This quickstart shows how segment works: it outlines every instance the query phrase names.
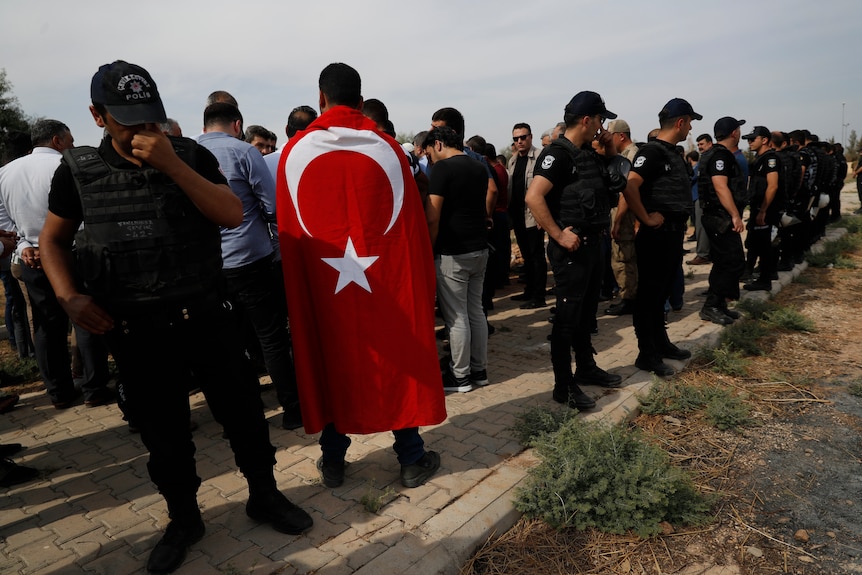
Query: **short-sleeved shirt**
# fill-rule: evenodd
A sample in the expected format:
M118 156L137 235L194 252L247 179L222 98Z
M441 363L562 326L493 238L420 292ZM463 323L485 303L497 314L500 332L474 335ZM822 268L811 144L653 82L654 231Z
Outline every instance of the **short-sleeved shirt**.
M544 147L537 160L534 170L534 177L541 176L551 182L552 188L546 196L545 199L552 217L556 220L560 219L562 193L565 187L577 180L577 175L572 155L564 149L556 145ZM588 151L585 146L581 151L594 153L591 146Z
M83 213L80 199L71 169L66 163L62 162L54 174L49 195L49 211L62 218L79 222L83 221ZM202 176L215 184L227 184L227 181L219 169L218 162L210 152L201 146L194 144L197 148L195 155L196 164L193 168ZM110 136L103 139L98 149L101 157L111 166L118 169L131 170L139 170L139 167L120 156L113 146ZM194 140L188 140L191 146Z
M487 170L481 163L463 154L459 154L435 163L429 183L429 195L441 196L444 200L440 216L439 229L434 253L449 255L463 254L485 249L487 245L486 210L485 202L488 182Z
M777 153L773 151L768 151L756 157L750 168L750 182L749 187L753 192L751 202L751 206L752 212L759 210L765 198L766 182L769 173L777 173L781 179L781 164L780 159ZM771 212L775 212L784 205L782 187L780 182L776 195L768 209Z

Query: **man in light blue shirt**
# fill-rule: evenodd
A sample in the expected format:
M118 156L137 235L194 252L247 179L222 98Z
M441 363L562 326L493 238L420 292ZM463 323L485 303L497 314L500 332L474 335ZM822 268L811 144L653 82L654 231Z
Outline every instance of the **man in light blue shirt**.
M242 116L238 108L230 104L217 103L208 106L204 112L204 133L198 139L199 144L207 148L216 157L232 191L241 199L243 207L243 223L234 229L221 228L223 266L228 294L241 320L246 319L251 324L260 343L264 362L275 386L279 401L284 409L282 425L285 429L296 429L302 425L287 326L286 302L280 265L277 265L269 225L275 218L275 183L262 155L255 147L237 138L242 129Z

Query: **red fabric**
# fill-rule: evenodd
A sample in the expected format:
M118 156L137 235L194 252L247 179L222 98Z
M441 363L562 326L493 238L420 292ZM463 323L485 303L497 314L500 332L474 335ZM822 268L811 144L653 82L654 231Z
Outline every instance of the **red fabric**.
M277 175L277 216L297 376L305 430L313 434L332 422L340 433L370 433L439 423L447 417L434 333L435 269L423 207L404 152L394 140L376 131L375 124L353 109L338 105L320 116L308 129L290 140L282 154ZM341 273L333 265L343 265L351 244L364 269L351 275ZM395 199L403 181L403 204L398 212Z

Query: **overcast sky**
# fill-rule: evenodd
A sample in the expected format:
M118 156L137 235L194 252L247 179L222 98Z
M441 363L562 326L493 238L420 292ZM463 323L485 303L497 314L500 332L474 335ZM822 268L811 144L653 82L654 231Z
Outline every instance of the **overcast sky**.
M59 119L69 125L78 144L97 144L101 134L88 113L90 79L100 65L120 58L148 68L157 83L169 116L177 119L188 137L200 133L205 96L219 88L236 96L247 125L260 124L277 133L283 145L285 119L292 108L303 103L317 108L319 71L330 62L342 61L356 68L362 76L364 97L383 100L399 134L428 129L433 111L446 105L458 108L466 118L466 136L480 134L499 149L510 144L512 124L527 121L537 136L560 120L565 103L580 90L598 91L610 110L629 122L636 141L657 125L657 112L670 97L685 97L705 119L694 123L693 136L710 131L717 117L728 115L773 129L807 128L824 139L842 140L842 122L862 133L862 73L859 69L862 10L858 0L724 0L720 2L566 1L427 2L330 0L323 2L156 0L135 3L79 0L3 0L0 4L0 62L25 114Z

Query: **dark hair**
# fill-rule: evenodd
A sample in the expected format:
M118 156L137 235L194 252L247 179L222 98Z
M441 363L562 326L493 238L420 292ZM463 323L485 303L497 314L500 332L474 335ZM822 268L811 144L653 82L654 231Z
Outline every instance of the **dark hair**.
M466 143L467 147L468 147L476 153L484 155L486 145L486 141L482 136L476 135L467 140Z
M414 136L412 143L417 148L421 148L424 142L425 137L427 136L428 132L426 129L425 131L421 131Z
M436 141L440 141L443 145L445 147L460 149L461 147L462 140L459 134L453 129L447 126L442 126L440 127L436 127L429 131L423 143L422 147L425 148L433 146Z
M362 99L361 92L361 79L359 73L353 68L346 64L340 63L331 63L323 69L319 77L319 88L326 98L330 105L343 105L351 107L358 107Z
M662 110L658 116L660 129L665 130L673 128L677 120L684 116L676 116L672 117L665 114L665 110Z
M70 130L67 125L59 121L50 119L44 119L36 122L32 125L30 132L30 139L34 147L49 145L52 141L53 137L63 137Z
M385 129L386 123L389 119L388 110L383 102L378 99L367 99L363 103L362 113L380 127Z
M218 90L213 92L207 97L206 102L206 106L218 103L225 103L230 104L238 108L238 102L231 94L226 91Z
M694 161L695 162L699 161L700 156L697 150L692 150L685 155L686 159L690 159Z
M447 127L452 129L463 139L465 130L464 117L457 109L449 107L438 109L432 116L432 122L443 121Z
M788 135L791 142L797 142L800 144L805 144L805 131L801 130L792 130Z
M490 143L486 143L484 154L485 157L490 160L496 161L497 156L496 152L496 148Z
M258 125L251 125L245 128L245 141L251 143L256 136L264 140L268 140L273 139L274 134L262 126Z
M708 142L711 143L713 142L713 139L711 135L707 133L703 133L696 138L696 141L700 141L703 140Z
M206 127L233 122L238 120L242 123L243 117L239 110L236 106L226 103L217 103L209 105L205 108L203 116L203 124Z
M532 134L532 131L530 125L526 123L520 122L522 123L517 123L513 126L512 130L513 132L518 129L526 129L528 132L528 134Z
M293 137L298 131L305 130L317 117L317 113L312 107L305 105L296 107L292 110L288 118L286 126L286 133L289 138Z
M788 140L787 136L784 132L776 131L771 134L771 141L775 146L780 147Z

